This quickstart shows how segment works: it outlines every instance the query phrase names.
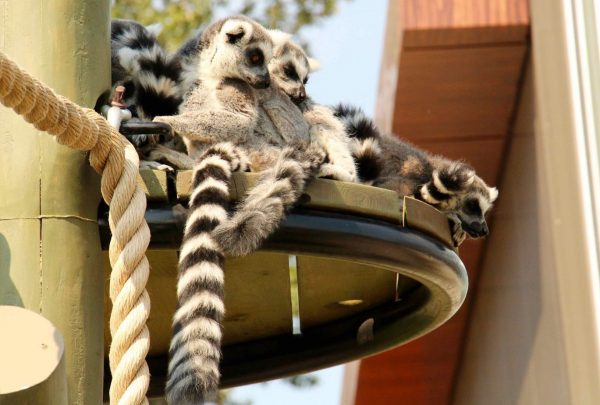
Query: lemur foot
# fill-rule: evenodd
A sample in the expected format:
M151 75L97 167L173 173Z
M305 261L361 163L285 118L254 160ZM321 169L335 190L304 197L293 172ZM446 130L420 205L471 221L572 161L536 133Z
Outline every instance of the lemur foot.
M140 169L155 170L163 171L168 172L174 172L175 170L174 168L168 165L153 161L151 161L141 160L139 166Z
M323 165L326 158L325 152L317 145L311 143L299 142L292 142L289 147L285 148L283 152L284 155L296 160L301 164L306 172L313 174Z

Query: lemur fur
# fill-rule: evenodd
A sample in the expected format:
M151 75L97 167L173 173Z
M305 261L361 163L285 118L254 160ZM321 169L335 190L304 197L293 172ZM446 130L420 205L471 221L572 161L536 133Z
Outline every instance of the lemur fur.
M232 17L211 25L204 32L198 42L198 82L189 94L179 115L171 117L158 117L154 120L168 123L183 137L189 154L193 159L209 145L221 141L230 141L247 149L252 157L252 151L261 151L261 158L266 157L264 147L268 145L282 146L290 139L308 139L308 128L296 106L269 86L270 79L266 63L272 58L272 42L267 31L257 23L245 17ZM256 163L253 158L253 169L257 171L263 168L254 167ZM275 161L279 153L274 153L271 163ZM262 164L264 159L256 161Z
M221 222L226 219L229 201L229 182L232 170L246 170L247 158L238 149L229 143L221 143L207 149L194 169L193 176L193 186L194 190L189 202L189 215L187 219L179 257L177 288L177 299L178 303L173 322L173 335L169 351L169 359L166 389L166 397L169 404L198 404L205 400L216 400L219 381L219 365L221 354L221 323L224 313L224 256L220 247L211 235L212 230Z
M124 100L125 104L131 105L133 115L145 120L149 120L158 115L172 115L178 113L183 98L184 87L180 85L181 75L181 65L176 55L170 55L161 47L156 38L157 30L149 29L134 21L128 20L111 20L111 68L113 88L121 84L126 88Z
M130 20L112 20L111 25L111 58L112 88L114 93L117 86L125 86L123 102L132 112L133 118L145 121L151 120L155 115L172 115L178 113L188 83L182 83L181 73L182 65L180 61L182 57L178 55L170 55L161 47L156 38L159 30L155 27L145 27L138 23ZM138 136L133 140L141 158L140 167L164 170L181 169L191 169L194 163L185 153L185 147L182 140L176 136L170 141L159 144L153 136Z
M485 218L498 196L498 190L494 187L489 187L475 172L470 166L461 161L453 161L440 156L430 154L394 136L380 132L371 119L365 116L359 108L343 105L335 107L336 115L345 123L347 132L352 139L354 153L359 165L359 175L363 181L378 187L386 188L395 191L401 196L413 196L435 207L446 214L451 224L455 246L460 245L466 237L476 238L486 236L489 231Z

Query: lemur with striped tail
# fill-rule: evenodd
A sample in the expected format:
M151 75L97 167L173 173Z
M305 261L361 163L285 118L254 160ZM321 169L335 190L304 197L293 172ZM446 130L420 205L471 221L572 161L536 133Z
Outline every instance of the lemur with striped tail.
M310 129L311 140L321 146L326 154L326 162L321 166L319 176L339 180L353 182L358 181L356 170L356 165L350 150L350 142L343 125L335 116L331 108L318 104L308 97L305 87L310 73L318 69L319 65L317 61L307 56L304 50L292 41L290 34L276 30L269 30L274 43L274 53L269 65L269 71L276 86L288 96L301 109L304 118L309 125Z
M250 166L265 164L261 179L255 189L265 193L250 192L241 205L247 209L264 209L261 222L269 227L274 216L281 218L282 209L298 196L288 189L302 190L304 181L316 170L324 157L316 153L312 154L308 139L308 128L298 108L286 96L279 102L272 99L278 95L269 90L270 81L266 63L271 57L272 43L266 29L246 17L231 17L212 24L204 32L198 44L203 49L199 56L198 83L188 97L180 115L155 117L156 121L169 123L184 139L189 153L195 159L203 159L216 142L230 141L231 154L242 155L241 150L248 151ZM202 175L202 181L195 181L191 202L192 209L182 250L182 260L179 277L178 300L167 385L167 397L170 403L194 403L213 397L218 387L218 363L220 344L219 321L223 313L224 279L220 276L210 280L198 272L189 273L185 270L204 266L204 253L209 247L219 266L210 270L222 274L223 241L213 237L213 229L223 220L225 184L229 178L214 170ZM193 226L197 212L214 211L221 213L218 221L211 221L209 226ZM282 121L274 123L266 106L288 109L296 115L281 117ZM300 143L298 152L282 146L287 143L277 124L288 130L285 134ZM189 319L193 333L182 332L178 325L181 319ZM196 296L198 291L210 290L210 307ZM217 195L219 204L205 198L207 189L211 197ZM245 169L245 164L234 168ZM204 201L207 206L198 206Z
M401 196L412 196L425 202L445 213L449 220L455 245L459 246L467 237L476 238L486 236L489 231L485 217L498 197L498 190L494 187L489 187L476 173L473 168L461 161L455 161L423 151L415 146L392 135L380 132L372 120L358 108L345 105L340 105L335 108L336 114L345 124L348 135L352 138L354 154L358 163L358 172L362 182L395 191Z
M268 31L274 44L273 57L269 63L269 71L273 84L273 92L279 93L278 97L270 96L278 103L282 103L281 99L290 100L299 107L303 118L309 126L310 138L310 145L306 152L302 152L302 146L293 147L284 152L285 162L263 171L259 182L237 209L231 218L215 229L214 236L230 255L244 255L256 250L265 239L276 230L277 226L282 222L286 212L293 207L304 188L307 179L314 177L327 177L338 180L357 181L356 166L350 150L349 140L342 122L335 117L332 109L317 104L307 97L305 87L309 72L317 67L317 62L308 57L304 51L290 40L291 35L275 30ZM298 173L287 178L280 173ZM320 164L316 163L323 157L326 159ZM313 172L318 166L318 173Z
M178 54L168 54L157 41L157 36L160 30L158 26L145 27L135 21L115 19L111 21L111 78L113 95L119 85L125 89L121 102L132 112L134 119L148 121L159 115L173 115L178 113L188 86L183 80L181 73L183 58ZM193 168L193 161L185 153L185 147L180 137L175 137L170 141L159 143L153 136L138 136L133 141L141 158L141 167L161 170L188 169Z
M111 80L113 88L119 85L125 86L124 103L131 106L133 116L146 120L150 120L158 115L172 115L178 113L185 91L185 86L181 84L181 64L178 55L170 55L161 47L156 38L159 30L157 26L145 27L135 21L115 19L111 21Z

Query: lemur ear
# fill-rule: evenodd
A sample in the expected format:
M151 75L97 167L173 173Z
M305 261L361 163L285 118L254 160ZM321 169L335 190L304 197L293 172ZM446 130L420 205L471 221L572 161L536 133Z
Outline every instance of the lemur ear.
M320 63L316 59L309 57L308 58L309 72L314 72L320 69L321 67Z
M162 32L163 26L161 23L155 23L147 26L145 26L146 30L150 32L150 34L154 36L154 37L158 37L161 32Z
M492 188L488 188L490 199L491 202L494 202L497 198L499 193L496 187L490 187Z
M244 21L236 20L229 20L225 22L222 28L222 32L224 32L226 37L227 42L231 44L241 43L245 43L250 36L252 32L252 26L248 23Z
M275 46L282 45L287 42L291 40L292 35L288 33L279 30L273 29L269 29L269 34Z

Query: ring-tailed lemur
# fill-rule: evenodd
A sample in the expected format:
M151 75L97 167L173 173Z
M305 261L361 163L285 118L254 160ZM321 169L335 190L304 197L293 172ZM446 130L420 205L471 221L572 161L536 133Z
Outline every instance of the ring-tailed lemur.
M133 20L111 20L111 63L112 83L113 87L120 85L125 86L124 103L131 106L133 115L145 120L149 120L158 115L170 115L177 114L183 99L184 91L184 86L180 85L181 77L181 65L178 55L169 55L156 40L157 29L153 27L145 27Z
M319 177L328 177L333 179L353 182L357 180L356 165L350 150L350 142L343 125L334 115L333 110L328 107L317 104L307 96L305 86L308 80L309 73L318 69L319 65L317 61L307 56L303 49L291 41L291 35L277 30L269 30L274 43L274 53L269 65L269 71L274 82L301 110L305 119L310 127L311 138L322 147L327 156L327 161L321 166Z
M319 167L318 177L329 177L340 180L357 181L356 166L349 147L349 140L342 122L335 117L332 109L318 105L306 97L305 87L309 72L317 67L317 62L307 57L306 53L290 40L290 35L276 30L269 31L274 43L274 55L269 64L269 70L274 84L273 89L298 105L303 114L303 118L309 125L312 142L307 154L309 158L297 156L287 160L287 165L292 165L292 161L303 162L312 161L317 163L319 154L324 154L326 160L320 164L304 165L304 181L288 181L276 173L284 166L278 166L263 173L259 183L230 219L215 229L214 236L230 255L243 255L255 250L276 228L283 219L286 211L293 206L304 187L306 179L314 176L314 167Z
M182 57L177 54L170 55L161 46L156 39L159 29L155 27L145 27L133 20L111 20L111 78L113 94L118 86L123 86L125 90L122 101L132 113L135 118L147 122L157 115L172 115L178 113L186 90L187 83L182 82L181 72L182 66ZM141 167L155 168L163 170L172 170L172 166L181 169L191 169L194 163L185 153L185 147L180 138L176 137L160 145L152 136L137 136L134 141L141 158Z
M224 258L221 247L211 238L211 231L227 216L228 190L231 167L224 156L207 156L215 162L208 171L195 170L192 196L190 200L190 213L182 246L177 285L188 286L177 290L178 307L174 320L174 333L171 345L166 390L167 400L172 404L193 404L209 399L218 391L221 332L220 322L224 312L224 279L223 272ZM217 22L208 27L200 39L205 52L201 52L198 75L200 82L189 96L180 115L156 117L156 121L167 122L182 137L192 158L201 159L212 150L211 145L223 141L239 142L250 134L254 127L258 115L254 88L265 88L270 84L265 62L265 53L270 57L272 42L262 40L260 31L245 18L229 18ZM205 267L207 247L210 247L211 268L204 275L200 270L194 274L186 269ZM210 310L206 310L206 305L193 296L210 289ZM190 323L193 333L185 333L187 326L181 328L182 319ZM202 212L201 226L195 226L197 212ZM180 313L190 313L187 317L181 318ZM205 159L196 168L201 169ZM232 151L237 151L237 147L231 146Z
M184 139L189 152L195 158L201 157L215 142L232 141L239 156L240 146L271 157L274 168L272 176L265 180L267 187L264 194L251 194L244 200L252 206L251 201L256 200L266 201L264 205L266 216L262 218L267 222L269 215L278 214L278 207L295 197L285 193L289 184L301 183L319 161L304 164L290 159L296 152L282 149L269 144L278 142L275 125L271 121L263 104L270 102L268 88L270 82L266 61L271 57L272 43L266 30L253 21L243 17L231 17L212 24L204 32L199 43L202 48L199 59L198 83L186 100L182 113L176 116L157 117L156 121L168 122ZM178 289L178 308L183 308L185 313L201 315L201 319L193 322L199 328L197 333L182 335L177 326L179 319L177 314L174 322L176 334L172 343L176 351L170 357L167 390L167 395L172 403L199 401L211 395L218 387L218 371L215 359L220 347L220 329L215 327L223 311L205 311L200 301ZM217 222L211 222L210 231L205 227L189 226L181 252L188 258L180 268L191 268L202 265L204 242L211 244L212 251L222 255L222 242L209 236ZM221 278L211 281L209 288L203 284L209 280L200 277L191 284L195 289L211 288L214 307L223 308L223 301L216 302L224 290L224 284ZM203 195L203 185L228 180L219 174L208 173L217 177L193 185L192 207L197 206L196 195ZM211 351L204 350L203 335L211 335ZM298 120L302 121L301 113L292 102L291 106L297 110ZM224 212L222 206L212 206L217 212ZM295 117L286 117L293 125ZM190 285L185 275L184 285ZM224 184L219 184L220 189L224 192ZM264 139L257 137L256 133L263 135ZM278 182L271 181L273 177L277 177ZM194 212L188 222L194 220Z
M489 187L475 172L470 166L461 161L453 161L440 156L432 155L394 136L380 132L373 122L358 108L342 105L335 107L336 115L345 123L348 134L353 140L354 153L359 167L359 176L363 182L395 191L401 196L413 196L435 207L447 215L451 225L455 245L459 246L467 236L474 238L486 236L489 231L485 217L498 197L498 190L494 187Z

